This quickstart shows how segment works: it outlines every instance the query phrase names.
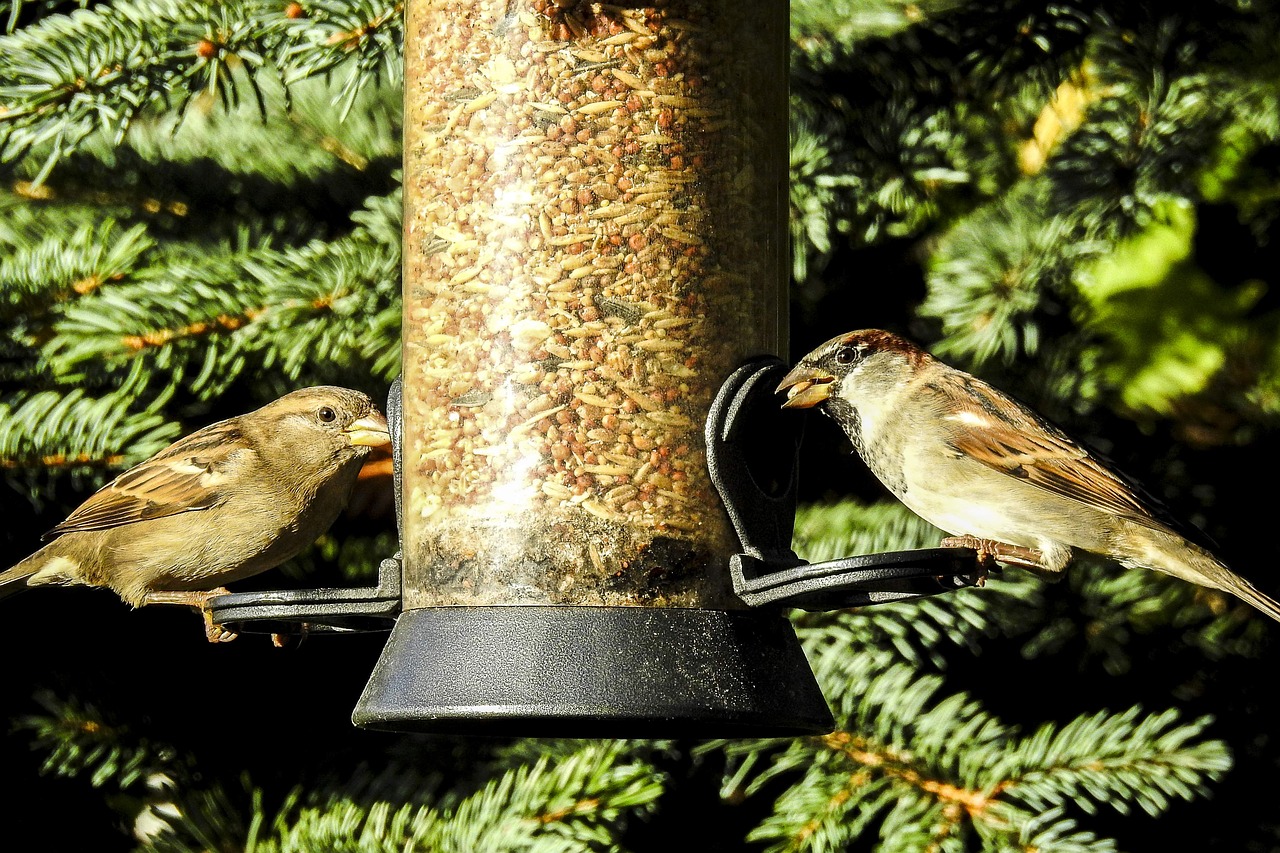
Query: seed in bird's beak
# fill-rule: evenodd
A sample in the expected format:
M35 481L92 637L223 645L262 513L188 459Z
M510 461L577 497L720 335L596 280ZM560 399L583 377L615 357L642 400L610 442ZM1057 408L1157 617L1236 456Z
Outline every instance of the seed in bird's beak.
M373 412L354 421L346 427L344 431L352 445L360 446L383 447L390 444L390 437L386 418L379 412Z
M829 398L835 377L825 371L803 366L796 366L782 381L777 388L775 394L787 390L787 400L782 404L782 408L800 409L813 407Z

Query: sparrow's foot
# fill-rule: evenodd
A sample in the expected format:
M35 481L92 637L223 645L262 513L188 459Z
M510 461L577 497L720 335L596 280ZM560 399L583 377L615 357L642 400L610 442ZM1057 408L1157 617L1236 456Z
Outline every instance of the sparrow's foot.
M204 620L206 639L212 643L229 642L237 638L238 634L214 623L209 608L209 601L218 596L229 594L229 590L224 587L221 587L206 591L159 591L148 593L143 604L173 604L193 607L201 612Z
M1044 571L1043 554L1038 550L967 535L963 536L948 537L942 540L941 547L958 548L970 548L977 551L980 565L988 570L999 571L996 561L1033 570Z

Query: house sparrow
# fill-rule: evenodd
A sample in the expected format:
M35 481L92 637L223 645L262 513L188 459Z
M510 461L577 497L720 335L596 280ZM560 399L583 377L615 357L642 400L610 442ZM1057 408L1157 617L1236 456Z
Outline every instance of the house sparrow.
M1210 552L1202 534L1175 521L1161 505L1136 484L1018 402L983 381L939 361L910 342L883 330L861 330L835 337L807 354L784 378L776 390L788 392L783 408L800 409L819 405L841 426L872 473L913 512L951 535L943 546L976 548L984 562L995 560L1053 575L1064 571L1076 549L1108 557L1127 567L1147 568L1232 594L1280 622L1280 604L1235 573Z
M207 637L213 642L235 638L210 620L208 600L227 591L223 585L263 572L295 556L332 524L346 503L367 454L390 443L386 419L366 395L343 387L321 386L294 391L253 412L203 427L115 478L42 538L53 541L0 575L0 599L35 585L81 585L109 587L131 606L173 602L199 608L205 615Z

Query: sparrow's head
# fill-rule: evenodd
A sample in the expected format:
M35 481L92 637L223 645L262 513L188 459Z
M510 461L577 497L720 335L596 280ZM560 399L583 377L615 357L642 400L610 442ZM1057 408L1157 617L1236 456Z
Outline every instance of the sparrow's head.
M391 444L387 420L368 396L358 391L334 386L316 386L291 392L246 417L261 421L269 426L279 442L308 446L312 453L324 448L341 457L363 457L375 448L383 448Z
M826 401L843 387L847 379L859 377L869 363L886 367L911 370L921 365L930 356L910 342L889 332L876 329L868 329L846 333L831 339L805 355L780 383L775 392L788 392L783 408L810 408Z

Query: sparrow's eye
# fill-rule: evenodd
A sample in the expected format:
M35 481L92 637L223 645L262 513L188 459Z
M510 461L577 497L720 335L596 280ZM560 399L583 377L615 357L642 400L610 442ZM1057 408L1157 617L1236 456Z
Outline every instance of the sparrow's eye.
M336 420L337 416L336 411L332 408L328 406L323 406L317 411L318 418L325 423L330 423Z
M851 364L856 360L857 352L854 348L848 347L841 347L835 351L834 358L835 362L839 365L846 366Z

